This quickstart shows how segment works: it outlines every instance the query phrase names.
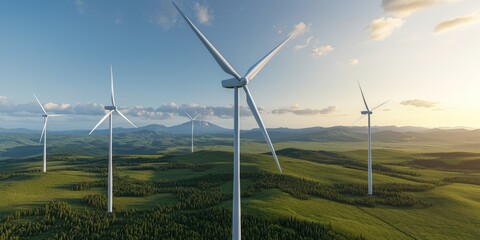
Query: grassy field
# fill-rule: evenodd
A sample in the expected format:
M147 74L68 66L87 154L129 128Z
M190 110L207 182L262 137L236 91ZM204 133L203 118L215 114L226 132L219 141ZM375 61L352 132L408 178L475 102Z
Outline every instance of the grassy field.
M242 209L243 213L270 219L293 218L321 224L350 237L364 237L368 239L477 239L480 235L480 166L475 165L480 157L479 152L453 150L446 146L422 146L379 144L374 147L374 197L366 197L366 182L367 176L365 168L366 151L361 150L363 143L311 143L291 142L278 144L279 157L284 174L280 176L271 156L264 153L266 148L263 143L247 142L241 147L249 150L242 153L242 174L247 174L242 181ZM152 155L139 154L118 156L114 159L115 177L128 177L124 186L135 186L148 185L156 190L142 196L135 196L124 193L114 198L114 210L120 212L136 211L146 213L160 206L167 206L186 201L178 191L160 185L178 182L182 189L198 189L222 196L216 203L192 208L198 211L216 206L231 208L232 172L232 152L223 151L222 147L190 153L164 152ZM0 181L0 220L18 211L39 208L52 201L64 201L74 209L104 212L103 208L87 204L84 198L89 195L105 195L106 190L102 183L105 178L106 159L60 155L51 157L48 163L49 173L40 172L41 158L15 159L0 161L0 166L6 174ZM97 183L97 185L81 190L73 190L82 183ZM284 178L282 185L268 182L269 178ZM326 187L337 197L330 197L323 192ZM400 206L397 201L412 200L411 204ZM342 184L351 184L353 190L345 191ZM203 187L194 184L200 183L208 184ZM267 175L254 175L264 171ZM412 190L416 185L423 188ZM300 194L299 189L308 189ZM17 173L9 177L7 173ZM466 175L469 185L464 181ZM399 188L388 192L390 188ZM453 166L451 170L445 168Z

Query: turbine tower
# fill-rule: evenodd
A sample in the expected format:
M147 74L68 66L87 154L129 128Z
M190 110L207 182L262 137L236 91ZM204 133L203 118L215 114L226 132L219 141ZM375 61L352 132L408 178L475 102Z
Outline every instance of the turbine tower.
M42 137L43 139L44 146L43 153L43 172L45 172L47 171L46 158L46 143L47 131L47 127L48 117L54 117L59 116L61 115L47 114L47 113L43 106L38 99L35 94L33 94L36 100L40 106L44 114L42 114L42 116L44 119L44 125L41 134L39 142L39 145L42 141Z
M113 179L112 146L112 127L113 113L115 112L123 118L135 128L137 127L121 113L117 108L115 101L114 91L114 87L113 72L112 67L110 64L111 76L111 99L112 105L103 107L109 112L104 115L91 131L89 135L93 133L96 128L101 124L109 117L109 151L108 174L108 197L107 212L110 213L112 212L113 204Z
M362 116L363 115L367 115L368 119L368 195L373 195L372 178L372 165L371 144L371 114L373 114L373 110L374 110L387 103L388 101L385 102L371 109L369 109L362 90L360 83L357 81L359 86L363 101L365 105L366 109L367 110L361 111Z
M193 149L194 133L194 122L199 115L198 113L195 117L192 118L187 112L184 113L188 116L191 121L191 151L193 154Z
M240 187L240 139L238 89L242 87L246 95L246 101L260 129L261 130L273 156L276 164L280 172L282 172L278 159L266 129L247 85L248 83L286 43L289 40L294 36L290 35L282 42L259 61L252 66L243 77L241 77L209 41L197 28L188 17L186 17L176 4L172 2L175 7L179 12L222 69L226 73L234 77L233 78L221 81L224 88L234 88L234 168L233 191L232 229L232 239L237 240L241 240L241 210Z

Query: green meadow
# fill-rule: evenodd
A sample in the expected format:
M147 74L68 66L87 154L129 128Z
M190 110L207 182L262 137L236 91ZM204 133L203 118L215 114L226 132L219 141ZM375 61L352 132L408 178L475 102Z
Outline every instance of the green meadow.
M245 239L260 239L262 230L266 239L475 239L480 236L480 154L467 146L456 151L446 144L385 143L375 144L373 149L374 173L374 196L367 197L366 144L362 142L315 143L311 142L282 142L275 145L284 174L279 173L264 144L256 141L242 141L241 174L243 229ZM216 235L219 239L229 238L232 182L232 154L225 145L215 147L200 146L197 152L189 153L180 148L149 154L117 154L114 158L114 214L106 214L106 189L105 185L107 161L104 157L76 154L49 155L47 174L41 171L41 157L0 160L2 172L0 179L0 239L70 239L74 236L90 239L128 238L203 239ZM88 219L92 224L74 224L73 218ZM95 221L107 222L107 227L95 227ZM149 221L165 225L150 226ZM187 223L196 219L195 226ZM263 228L252 224L260 222Z

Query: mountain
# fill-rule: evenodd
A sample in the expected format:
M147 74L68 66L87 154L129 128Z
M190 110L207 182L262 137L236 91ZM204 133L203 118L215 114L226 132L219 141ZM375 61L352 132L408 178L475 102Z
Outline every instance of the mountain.
M224 128L221 127L212 123L206 121L198 120L199 121L194 121L194 133L197 134L227 134L231 135L232 134L232 130ZM182 123L183 124L173 126L166 129L165 132L173 134L191 134L191 123L189 120L188 122Z
M149 124L151 125L147 125L142 127L137 128L140 130L147 130L157 132L162 132L169 128L164 125L154 124Z
M41 132L41 130L34 130L22 128L16 128L12 129L0 128L0 133L18 133L29 134L33 134L37 133L40 134Z
M158 153L170 149L177 149L181 151L188 149L190 145L191 121L168 127L163 125L154 124L136 128L115 128L114 146L118 154L145 154ZM412 127L380 126L373 126L373 142L386 142L390 143L403 142L409 142L422 144L426 142L442 142L450 144L460 144L472 147L480 146L480 129L475 130L457 129L431 129ZM337 126L335 127L315 127L298 129L282 128L272 128L268 131L273 143L288 142L359 142L367 140L367 127L355 127ZM71 131L49 131L49 150L57 154L98 155L104 154L107 146L107 138L108 130L97 130L92 136L88 136L89 130L73 130ZM41 145L38 144L40 131L25 129L6 129L0 128L0 158L21 158L41 155ZM221 127L206 121L194 121L195 146L232 146L232 130ZM242 130L240 135L244 141L265 142L262 132L258 129Z

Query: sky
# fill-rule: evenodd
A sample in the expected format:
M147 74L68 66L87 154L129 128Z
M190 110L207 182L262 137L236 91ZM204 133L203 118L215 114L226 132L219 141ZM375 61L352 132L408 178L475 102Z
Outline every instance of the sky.
M178 0L174 1L234 68L241 75L290 34L296 34L248 85L267 127L299 128L317 126L366 125L366 118L358 120L364 107L357 82L361 83L369 108L390 101L373 112L371 125L480 128L480 0L372 0L366 1L344 0L260 1L256 0L194 1ZM176 125L187 121L184 112L199 114L201 119L229 128L233 126L233 90L222 88L221 80L232 78L222 70L168 0L117 1L72 0L68 1L8 1L0 1L0 128L42 129L41 111L32 93L36 95L49 113L63 116L50 119L48 128L54 130L91 129L103 115L103 106L110 105L110 65L113 66L116 102L122 112L139 126L150 124ZM241 92L241 129L249 129L257 127ZM113 126L129 127L123 119L116 117Z

